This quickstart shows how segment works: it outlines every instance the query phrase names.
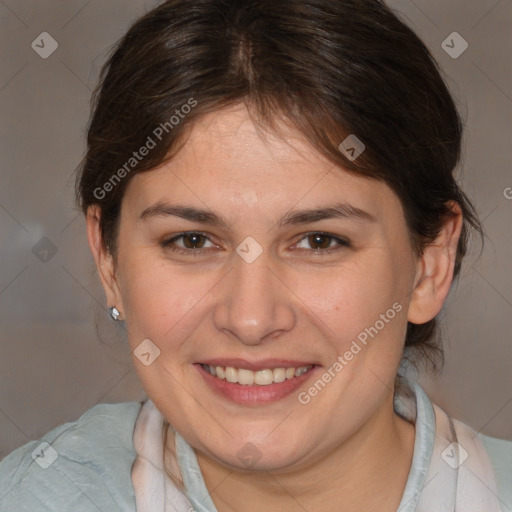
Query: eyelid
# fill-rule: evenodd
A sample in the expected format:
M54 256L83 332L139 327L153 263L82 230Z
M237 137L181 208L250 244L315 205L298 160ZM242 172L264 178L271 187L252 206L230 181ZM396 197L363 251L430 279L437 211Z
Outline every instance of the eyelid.
M169 238L164 239L160 244L164 248L169 246L173 243L178 239L182 238L188 235L199 235L204 237L213 244L217 245L211 238L210 234L205 232L192 230L194 231L187 231L176 234ZM177 250L181 250L185 251L189 253L194 252L199 252L203 249L185 249L181 247L178 247Z
M311 231L301 235L297 240L294 245L296 245L304 240L310 236L315 235L319 235L334 240L338 244L331 247L324 249L293 249L296 250L303 250L315 254L327 254L335 251L341 248L346 247L344 248L353 247L349 239L345 237L337 235L332 234L328 232L320 231Z

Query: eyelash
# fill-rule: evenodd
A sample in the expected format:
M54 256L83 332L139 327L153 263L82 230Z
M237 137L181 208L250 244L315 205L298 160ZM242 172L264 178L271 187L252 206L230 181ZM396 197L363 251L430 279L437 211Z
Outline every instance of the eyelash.
M198 249L190 248L186 249L174 246L172 246L176 241L187 236L198 235L209 239L206 233L194 231L182 233L167 240L162 241L160 244L163 248L171 250L173 252L181 254L199 256L209 249L196 248ZM315 255L322 256L339 250L342 248L347 248L351 247L351 243L347 239L335 236L328 233L320 232L308 232L295 243L301 242L311 236L318 235L336 241L338 245L336 246L325 249L312 249L308 251L311 252Z

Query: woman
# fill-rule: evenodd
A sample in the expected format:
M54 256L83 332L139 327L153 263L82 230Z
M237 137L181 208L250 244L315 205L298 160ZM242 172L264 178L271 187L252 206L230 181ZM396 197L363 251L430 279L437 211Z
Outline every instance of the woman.
M460 157L461 121L433 59L419 38L379 0L299 1L170 0L148 13L128 31L103 69L89 128L87 153L77 179L77 200L85 215L88 239L113 320L124 322L135 367L148 398L144 403L97 405L80 418L15 451L1 463L0 510L257 511L341 510L489 512L512 509L512 443L482 436L433 405L419 386L397 374L403 359L435 362L441 350L435 343L436 317L460 268L471 228L481 233L480 221L452 175Z

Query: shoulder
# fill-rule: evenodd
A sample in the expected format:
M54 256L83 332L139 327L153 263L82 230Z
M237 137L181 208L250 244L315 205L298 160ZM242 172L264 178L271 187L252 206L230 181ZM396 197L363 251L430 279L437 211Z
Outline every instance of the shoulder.
M481 440L487 452L495 473L496 482L500 498L506 506L506 510L512 510L512 441L503 440L479 434L478 436Z
M37 441L31 441L16 449L0 462L0 512L15 510L19 512L38 510L53 512L71 510L77 511L102 510L116 511L135 510L134 492L131 483L131 468L136 456L133 445L133 433L135 422L141 407L141 402L126 402L113 404L99 404L91 408L75 421L58 426Z

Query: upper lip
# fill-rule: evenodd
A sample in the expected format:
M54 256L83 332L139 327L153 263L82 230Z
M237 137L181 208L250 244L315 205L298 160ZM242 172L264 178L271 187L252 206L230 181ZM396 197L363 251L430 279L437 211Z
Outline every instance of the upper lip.
M289 368L291 367L298 368L315 364L316 363L285 359L264 359L256 361L249 361L239 358L217 358L200 361L200 364L203 364L211 366L230 367L245 369L255 371L273 368Z

